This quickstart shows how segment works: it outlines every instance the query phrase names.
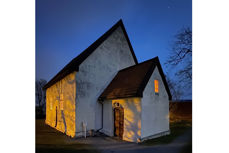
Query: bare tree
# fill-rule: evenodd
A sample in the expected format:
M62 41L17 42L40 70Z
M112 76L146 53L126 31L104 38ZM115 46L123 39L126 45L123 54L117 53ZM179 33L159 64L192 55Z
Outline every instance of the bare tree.
M166 76L167 84L168 84L170 91L172 95L173 100L178 100L182 97L183 93L182 88L181 90L182 87L169 77L168 76L167 74Z
M42 89L47 82L46 80L42 79L38 80L36 80L35 89L36 87L35 95L36 93L36 105L39 109L44 111L45 108L46 92Z
M184 88L191 88L192 86L192 30L189 28L183 28L179 33L175 35L175 39L173 43L172 44L172 48L169 56L168 59L165 64L171 69L176 69L175 75L177 78L177 82L175 82Z

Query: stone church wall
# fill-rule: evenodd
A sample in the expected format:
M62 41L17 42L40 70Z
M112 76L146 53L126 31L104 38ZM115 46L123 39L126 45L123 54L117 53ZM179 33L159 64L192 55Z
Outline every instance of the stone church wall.
M76 121L75 114L75 107L76 87L76 82L75 77L76 72L73 72L62 79L47 89L46 94L46 124L47 124L68 135L72 137L76 136L75 135L75 119ZM56 121L57 118L57 123Z

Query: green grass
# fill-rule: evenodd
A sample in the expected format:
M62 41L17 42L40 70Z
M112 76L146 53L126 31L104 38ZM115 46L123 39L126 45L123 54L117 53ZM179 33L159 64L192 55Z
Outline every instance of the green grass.
M141 143L139 144L144 145L152 145L163 144L167 144L171 143L174 139L183 134L184 132L192 127L191 122L183 121L178 122L170 123L170 134L168 135L157 138L152 139L144 141Z
M37 119L36 122L36 153L98 153L98 152L95 148L95 147L89 144L84 144L80 143L75 139L73 139L60 132L50 127L44 123L44 119Z

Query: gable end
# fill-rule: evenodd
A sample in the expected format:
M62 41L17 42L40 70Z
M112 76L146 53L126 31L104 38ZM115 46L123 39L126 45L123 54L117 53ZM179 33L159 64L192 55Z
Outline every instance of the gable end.
M159 61L158 57L154 58L146 61L129 67L121 70L118 72L111 82L99 97L97 100L102 101L106 99L115 99L119 98L138 97L143 97L143 92L146 86L149 81L151 76L154 71L156 66L157 66L160 74L167 93L170 101L172 98L163 72Z
M143 92L151 76L154 71L156 66L157 66L159 73L161 76L163 83L168 94L169 100L172 100L172 96L169 89L167 82L162 69L158 56L150 60L154 61L153 62L153 63L150 68L143 80L138 90L137 95L140 95L141 97L143 96Z
M121 19L112 27L98 39L86 49L80 54L77 57L72 60L58 73L43 87L43 89L47 89L48 88L57 82L62 79L69 74L74 71L78 71L79 69L79 65L89 56L111 35L119 26L121 27L128 44L129 47L132 55L136 65L138 62L134 52L128 36L123 23Z

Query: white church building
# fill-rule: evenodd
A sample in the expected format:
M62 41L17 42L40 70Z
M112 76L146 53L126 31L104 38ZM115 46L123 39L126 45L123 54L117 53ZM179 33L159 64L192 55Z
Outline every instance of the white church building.
M169 102L171 95L161 66L158 57L139 63L138 62L123 24L122 20L120 20L104 34L85 50L71 61L44 86L46 90L46 118L45 122L52 127L72 137L80 137L85 134L90 135L97 131L101 132L109 136L115 136L127 141L134 142L138 142L168 134L170 133L169 124Z

